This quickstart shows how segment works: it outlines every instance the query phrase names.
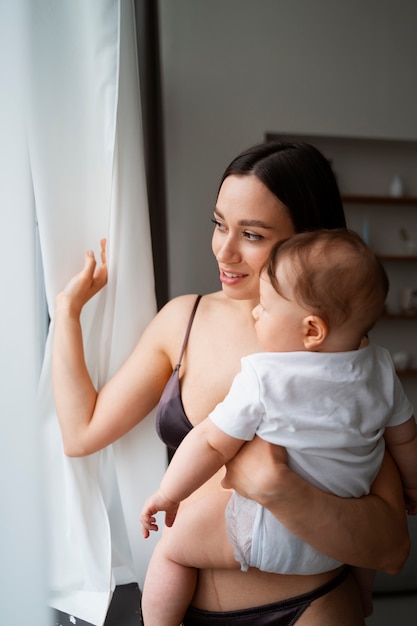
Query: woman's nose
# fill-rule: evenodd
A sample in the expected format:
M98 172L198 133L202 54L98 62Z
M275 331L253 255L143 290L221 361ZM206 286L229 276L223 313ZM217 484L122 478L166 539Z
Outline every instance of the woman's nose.
M259 309L260 305L258 304L252 311L252 315L255 321L257 321L259 317Z
M238 247L234 241L231 237L228 237L223 240L222 245L218 248L216 256L217 261L223 263L240 262L241 256Z

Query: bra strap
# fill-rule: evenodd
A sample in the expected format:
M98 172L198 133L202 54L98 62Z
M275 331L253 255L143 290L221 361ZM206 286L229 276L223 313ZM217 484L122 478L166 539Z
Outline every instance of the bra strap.
M183 356L188 340L192 325L198 305L202 296L198 295L194 304L190 317L186 331L178 362L175 369L178 369L181 364Z

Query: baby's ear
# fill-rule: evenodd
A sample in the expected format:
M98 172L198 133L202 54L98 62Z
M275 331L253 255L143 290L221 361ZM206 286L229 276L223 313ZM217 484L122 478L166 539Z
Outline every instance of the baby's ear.
M307 315L303 321L303 327L304 345L307 351L308 350L314 351L319 349L328 335L328 327L325 321L320 317L316 315Z

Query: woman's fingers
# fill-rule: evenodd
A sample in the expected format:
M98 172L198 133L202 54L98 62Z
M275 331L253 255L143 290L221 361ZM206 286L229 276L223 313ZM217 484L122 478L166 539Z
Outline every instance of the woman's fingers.
M106 263L106 245L107 241L104 237L100 242L100 246L101 252L100 250L101 260L102 264L105 265Z
M92 291L92 295L97 292L106 284L108 276L105 248L105 239L104 242L104 247L101 248L101 259L102 263L98 266L93 250L88 250L85 255L85 261L84 266L80 273L76 277L78 280L79 285L81 289L87 289Z
M222 482L222 486L227 489L233 488L242 495L248 498L257 500L259 494L268 491L279 484L279 468L286 465L287 461L287 456L285 448L271 444L256 436L254 439L243 446L238 453L226 466L226 474ZM258 461L262 458L262 464Z
M101 264L98 266L93 250L87 251L84 258L84 265L82 269L79 273L72 277L63 290L57 297L57 301L69 306L71 310L79 314L84 305L106 285L108 278L108 273L106 259L106 239L100 241L101 251Z

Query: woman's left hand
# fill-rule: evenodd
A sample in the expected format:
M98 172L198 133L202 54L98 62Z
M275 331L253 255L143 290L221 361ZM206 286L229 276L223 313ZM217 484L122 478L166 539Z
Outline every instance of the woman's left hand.
M271 444L256 436L253 440L245 444L238 453L226 466L226 474L222 482L224 488L236 490L239 494L262 504L264 500L278 500L280 493L282 472L287 472L287 454L285 448Z

